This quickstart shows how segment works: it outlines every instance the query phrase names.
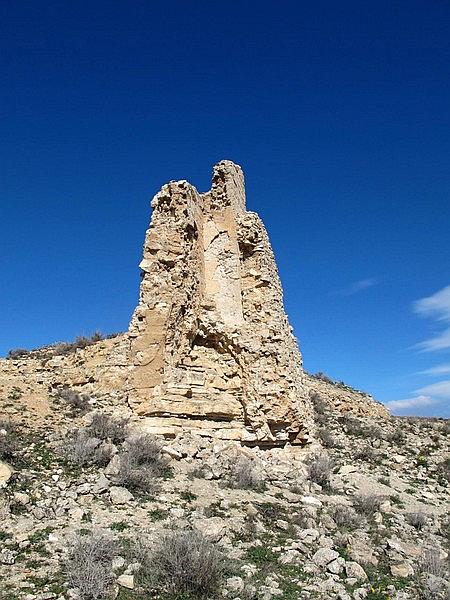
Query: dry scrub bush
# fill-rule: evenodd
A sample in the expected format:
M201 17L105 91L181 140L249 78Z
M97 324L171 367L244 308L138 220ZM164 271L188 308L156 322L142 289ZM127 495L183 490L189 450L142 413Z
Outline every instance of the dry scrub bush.
M163 453L161 444L155 437L150 434L139 434L134 436L133 436L126 441L127 453L131 461L137 466L151 466L158 474L163 475L167 469L167 460Z
M78 589L80 595L83 600L98 600L106 598L114 579L112 571L112 561L114 557L115 544L112 538L102 533L93 533L87 536L77 536L68 554L65 566L65 572L70 586Z
M439 462L438 469L438 473L441 478L448 482L450 482L450 458L447 458L440 463Z
M63 452L67 460L72 463L82 466L93 464L100 466L106 466L110 461L114 452L113 446L104 442L98 438L92 437L87 429L78 429L68 435L64 442Z
M319 454L312 457L307 464L308 476L311 481L320 485L325 488L329 488L332 471L334 466L332 460L325 454Z
M223 555L200 532L192 530L185 531L170 531L164 534L155 548L143 551L142 546L139 550L141 565L136 577L138 586L148 593L157 592L159 597L164 594L177 597L201 599L206 598L217 598L223 578L226 564Z
M358 529L362 524L362 519L356 512L353 508L347 506L341 505L335 505L332 509L330 513L333 519L338 527L343 529L350 530Z
M6 358L11 359L16 359L27 356L29 355L29 351L26 349L20 348L16 348L18 349L10 349L6 357Z
M240 457L231 465L230 485L235 488L242 489L263 490L265 486L263 477L257 470L253 461L246 457Z
M125 440L127 431L128 419L124 418L114 417L106 413L100 412L96 412L93 416L89 428L95 438L96 437L105 440L109 439L114 443L121 443Z
M311 392L310 396L313 406L315 413L323 415L329 413L331 409L329 402L323 398L320 394L316 392Z
M72 389L68 387L62 387L58 392L58 397L63 400L70 410L75 414L84 414L89 410L90 406L90 400L89 396L85 394L81 394Z
M368 444L366 444L360 448L355 452L354 457L356 459L362 460L366 462L371 462L375 460L377 456L377 452L376 451L373 447Z
M379 509L382 502L382 498L375 494L357 494L353 499L353 504L357 512L363 515L367 516L371 516L376 513Z
M0 459L6 460L10 460L14 458L14 454L18 451L19 447L19 438L18 433L14 425L9 421L4 420L0 420Z
M332 435L332 434L326 427L322 427L318 429L317 434L324 447L329 448L338 448L340 445L336 437Z
M394 431L390 432L388 432L385 436L385 440L393 444L399 445L403 445L404 444L406 440L406 436L404 432L399 428L401 427L397 427Z
M418 530L422 530L424 526L425 526L427 522L427 518L425 514L421 512L415 512L408 515L407 514L407 519L408 523L416 529Z
M126 442L127 452L121 456L117 481L119 484L131 489L147 492L155 491L157 487L156 479L160 477L167 477L170 473L170 469L167 458L163 454L161 445L156 438L149 434L141 434L129 438Z
M93 464L94 464L100 467L104 467L108 465L112 458L116 450L114 446L108 442L104 441L95 450L92 460Z
M427 550L422 556L419 562L419 568L421 572L426 574L431 575L442 578L445 578L447 573L447 566L446 561L441 558L438 551L434 550Z
M152 468L144 465L138 466L134 465L128 456L121 456L119 470L116 479L117 484L130 490L151 493L157 491L158 487L155 473Z

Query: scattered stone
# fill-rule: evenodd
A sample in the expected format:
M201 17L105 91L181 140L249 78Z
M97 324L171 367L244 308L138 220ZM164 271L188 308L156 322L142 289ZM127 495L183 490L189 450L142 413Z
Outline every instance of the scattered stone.
M110 482L108 478L106 477L104 473L100 473L96 481L92 486L92 492L96 494L100 494L103 493L108 490L110 486Z
M342 466L341 466L338 472L339 474L344 476L349 474L354 473L358 471L358 467L357 467L353 465L344 465Z
M0 552L0 563L6 565L13 565L15 562L17 554L15 551L4 548Z
M111 502L114 504L125 504L133 500L134 496L130 491L123 487L117 486L112 486L109 491L110 495Z
M312 560L317 566L324 567L339 557L339 553L329 548L321 548L312 556Z
M7 463L0 461L0 488L6 486L7 483L11 477L13 473L13 469Z
M339 574L343 571L344 567L345 561L342 557L339 557L327 564L326 567L328 571L334 574Z
M25 506L30 503L30 497L28 494L20 492L15 492L13 495L14 501Z
M134 575L122 574L117 579L117 584L122 587L128 589L134 589Z
M414 575L414 570L411 564L407 562L401 562L403 563L394 564L390 566L390 570L392 575L396 577L401 577L406 578Z
M348 578L352 578L361 581L366 581L368 578L363 568L359 563L352 561L347 561L345 564L345 571Z

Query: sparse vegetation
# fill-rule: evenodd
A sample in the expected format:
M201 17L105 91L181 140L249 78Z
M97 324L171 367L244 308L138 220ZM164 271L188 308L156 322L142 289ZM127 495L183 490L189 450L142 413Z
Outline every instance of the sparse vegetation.
M126 418L115 417L109 414L102 412L95 412L92 418L89 428L93 436L105 440L109 440L114 443L122 443L126 438L128 422Z
M138 490L148 493L156 491L157 487L157 478L165 477L170 474L170 469L167 458L163 454L161 445L151 434L141 434L129 438L126 442L127 451L121 455L119 471L117 477L117 482L122 485L132 490Z
M362 460L367 462L371 462L375 460L377 453L375 449L371 446L367 444L357 450L354 455L356 459Z
M68 435L64 441L63 451L65 458L70 462L82 466L93 464L100 466L106 466L112 458L113 452L113 447L109 444L96 437L92 437L87 429L82 428L76 430Z
M22 348L13 349L8 352L7 358L12 360L20 358L26 358L30 357L39 358L49 358L60 355L66 355L74 352L79 349L83 349L102 340L117 337L121 333L112 333L105 336L101 332L97 331L89 336L82 335L76 337L74 341L70 342L57 342L53 344L36 348L29 350Z
M64 403L74 415L86 413L90 408L90 400L89 396L85 394L81 394L72 389L68 387L64 387L59 389L57 393L57 397L63 401Z
M16 348L18 349L13 349L9 350L9 351L6 358L11 359L16 359L20 358L25 357L29 354L29 350L22 348Z
M422 512L414 512L409 514L408 513L407 519L408 523L416 529L420 531L424 528L427 522L427 518L425 514Z
M450 547L450 526L441 513L448 484L443 475L449 450L442 421L391 418L383 422L383 435L376 419L339 413L319 395L315 398L319 440L327 448L305 460L305 452L267 448L240 449L234 442L218 443L193 435L162 439L144 433L129 436L127 420L119 416L120 396L106 397L99 393L89 404L89 410L98 403L98 409L83 418L84 407L69 410L84 426L67 430L73 423L68 410L58 410L54 420L45 415L38 428L28 428L13 405L8 408L15 424L5 420L0 423L0 457L5 434L13 433L19 446L13 474L0 498L0 577L12 575L13 585L5 598L15 600L21 595L72 595L68 588L77 588L80 600L143 600L150 597L160 600L195 600L227 597L256 600L269 593L280 600L336 596L384 600L401 592L404 600L444 600L445 553ZM321 548L338 551L341 573L335 575L327 565L314 568L314 554ZM20 411L27 410L28 387L7 385L5 402L17 402ZM421 559L400 552L390 540L429 549ZM64 580L54 565L74 528L78 533L63 563ZM370 579L353 583L346 570L349 562L358 562ZM218 552L218 576L208 550L229 547L232 563ZM107 539L106 551L95 559L98 535ZM29 519L32 524L24 541L20 527ZM400 570L416 573L405 578L394 575L394 566ZM394 448L399 430L404 441L400 452ZM125 491L112 488L121 484L134 493L132 502ZM134 548L138 536L149 536L140 549ZM110 528L109 533L92 531L99 523ZM415 502L425 505L422 512L411 512ZM66 388L69 398L84 388ZM108 549L112 534L118 539L112 550ZM211 538L189 530L194 525ZM210 564L215 583L209 584ZM267 495L259 495L266 485ZM186 528L180 533L174 526Z
M346 530L351 530L358 529L362 524L362 520L360 516L353 508L343 505L335 505L331 511L331 515L333 519L339 528Z
M330 479L334 465L333 462L327 454L319 454L312 457L308 462L307 468L308 470L308 476L311 481L320 485L325 488L329 488L330 484Z
M327 427L320 427L317 432L318 437L321 441L323 446L326 448L338 448L340 445L338 439L331 433Z
M431 575L442 578L445 578L447 571L447 566L446 561L441 558L439 554L436 550L427 550L422 556L419 562L419 568L421 572L426 574Z
M367 516L371 516L378 511L382 502L382 497L375 494L369 494L360 494L356 495L353 499L353 504L357 512L363 515Z
M152 549L148 546L140 547L140 568L137 574L137 581L140 588L147 593L157 590L159 597L199 599L217 597L221 586L226 566L225 558L201 533L194 530L185 531L169 531L163 534L157 546Z
M450 457L445 459L438 465L438 474L441 479L446 482L450 482Z
M246 457L240 457L231 465L230 484L233 487L243 489L263 490L265 486L263 477L256 467L253 461Z
M313 392L309 395L311 400L316 414L323 415L327 414L331 409L329 402L325 399L317 392Z
M16 426L12 422L2 419L0 422L0 459L10 461L13 459L20 446L19 441L19 434Z
M111 585L113 583L112 562L114 556L115 544L112 538L102 532L95 532L90 535L77 536L68 554L65 566L66 577L71 587L77 588L83 600L98 600L106 598Z

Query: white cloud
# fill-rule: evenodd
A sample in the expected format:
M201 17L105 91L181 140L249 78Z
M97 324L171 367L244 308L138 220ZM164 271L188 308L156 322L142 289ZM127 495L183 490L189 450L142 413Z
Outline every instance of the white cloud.
M416 301L413 305L415 312L425 316L437 318L439 320L450 321L450 285L449 285L430 296Z
M450 399L450 380L444 380L439 382L425 386L415 391L417 394L421 394L433 396L440 398Z
M421 395L406 399L390 401L385 403L388 408L393 411L400 410L415 409L420 407L429 406L437 403L437 400L429 396L425 395Z
M350 296L376 285L378 285L379 281L376 278L372 277L370 278L362 279L354 282L347 287L340 290L335 293L341 296Z
M450 328L448 328L442 332L442 333L417 344L415 348L419 348L422 350L427 352L431 351L442 350L450 348Z
M444 363L428 369L419 372L419 374L423 375L427 375L434 376L450 374L450 363Z
M413 310L418 314L424 317L428 317L438 321L450 323L450 286L446 286L434 294L416 301L413 304ZM416 345L416 347L426 352L446 349L450 347L450 327L447 327L440 333Z
M415 391L413 396L409 398L385 402L385 405L395 414L430 414L427 408L432 406L439 408L439 412L448 412L449 406L448 400L450 400L450 380L444 380L433 384L425 386Z

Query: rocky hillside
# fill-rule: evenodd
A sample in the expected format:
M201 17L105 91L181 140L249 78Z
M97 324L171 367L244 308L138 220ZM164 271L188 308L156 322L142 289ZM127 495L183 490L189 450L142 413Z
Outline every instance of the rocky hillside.
M18 389L0 398L0 480L0 600L51 600L133 599L190 600L203 598L239 600L347 599L448 599L449 505L449 422L441 420L390 418L383 420L339 412L318 393L312 395L318 442L306 447L248 448L235 441L215 440L183 432L172 439L157 438L140 430L138 421L112 403L92 396L81 395L67 387L53 394L41 419Z
M100 335L29 351L17 349L0 362L0 600L201 600L390 599L448 599L449 503L449 423L442 420L397 419L370 396L320 374L313 376L303 371L301 355L284 310L281 285L266 229L257 215L246 210L243 171L231 161L223 161L214 168L211 191L201 194L188 181L169 182L152 200L152 220L145 238L139 301L127 332L103 339Z

